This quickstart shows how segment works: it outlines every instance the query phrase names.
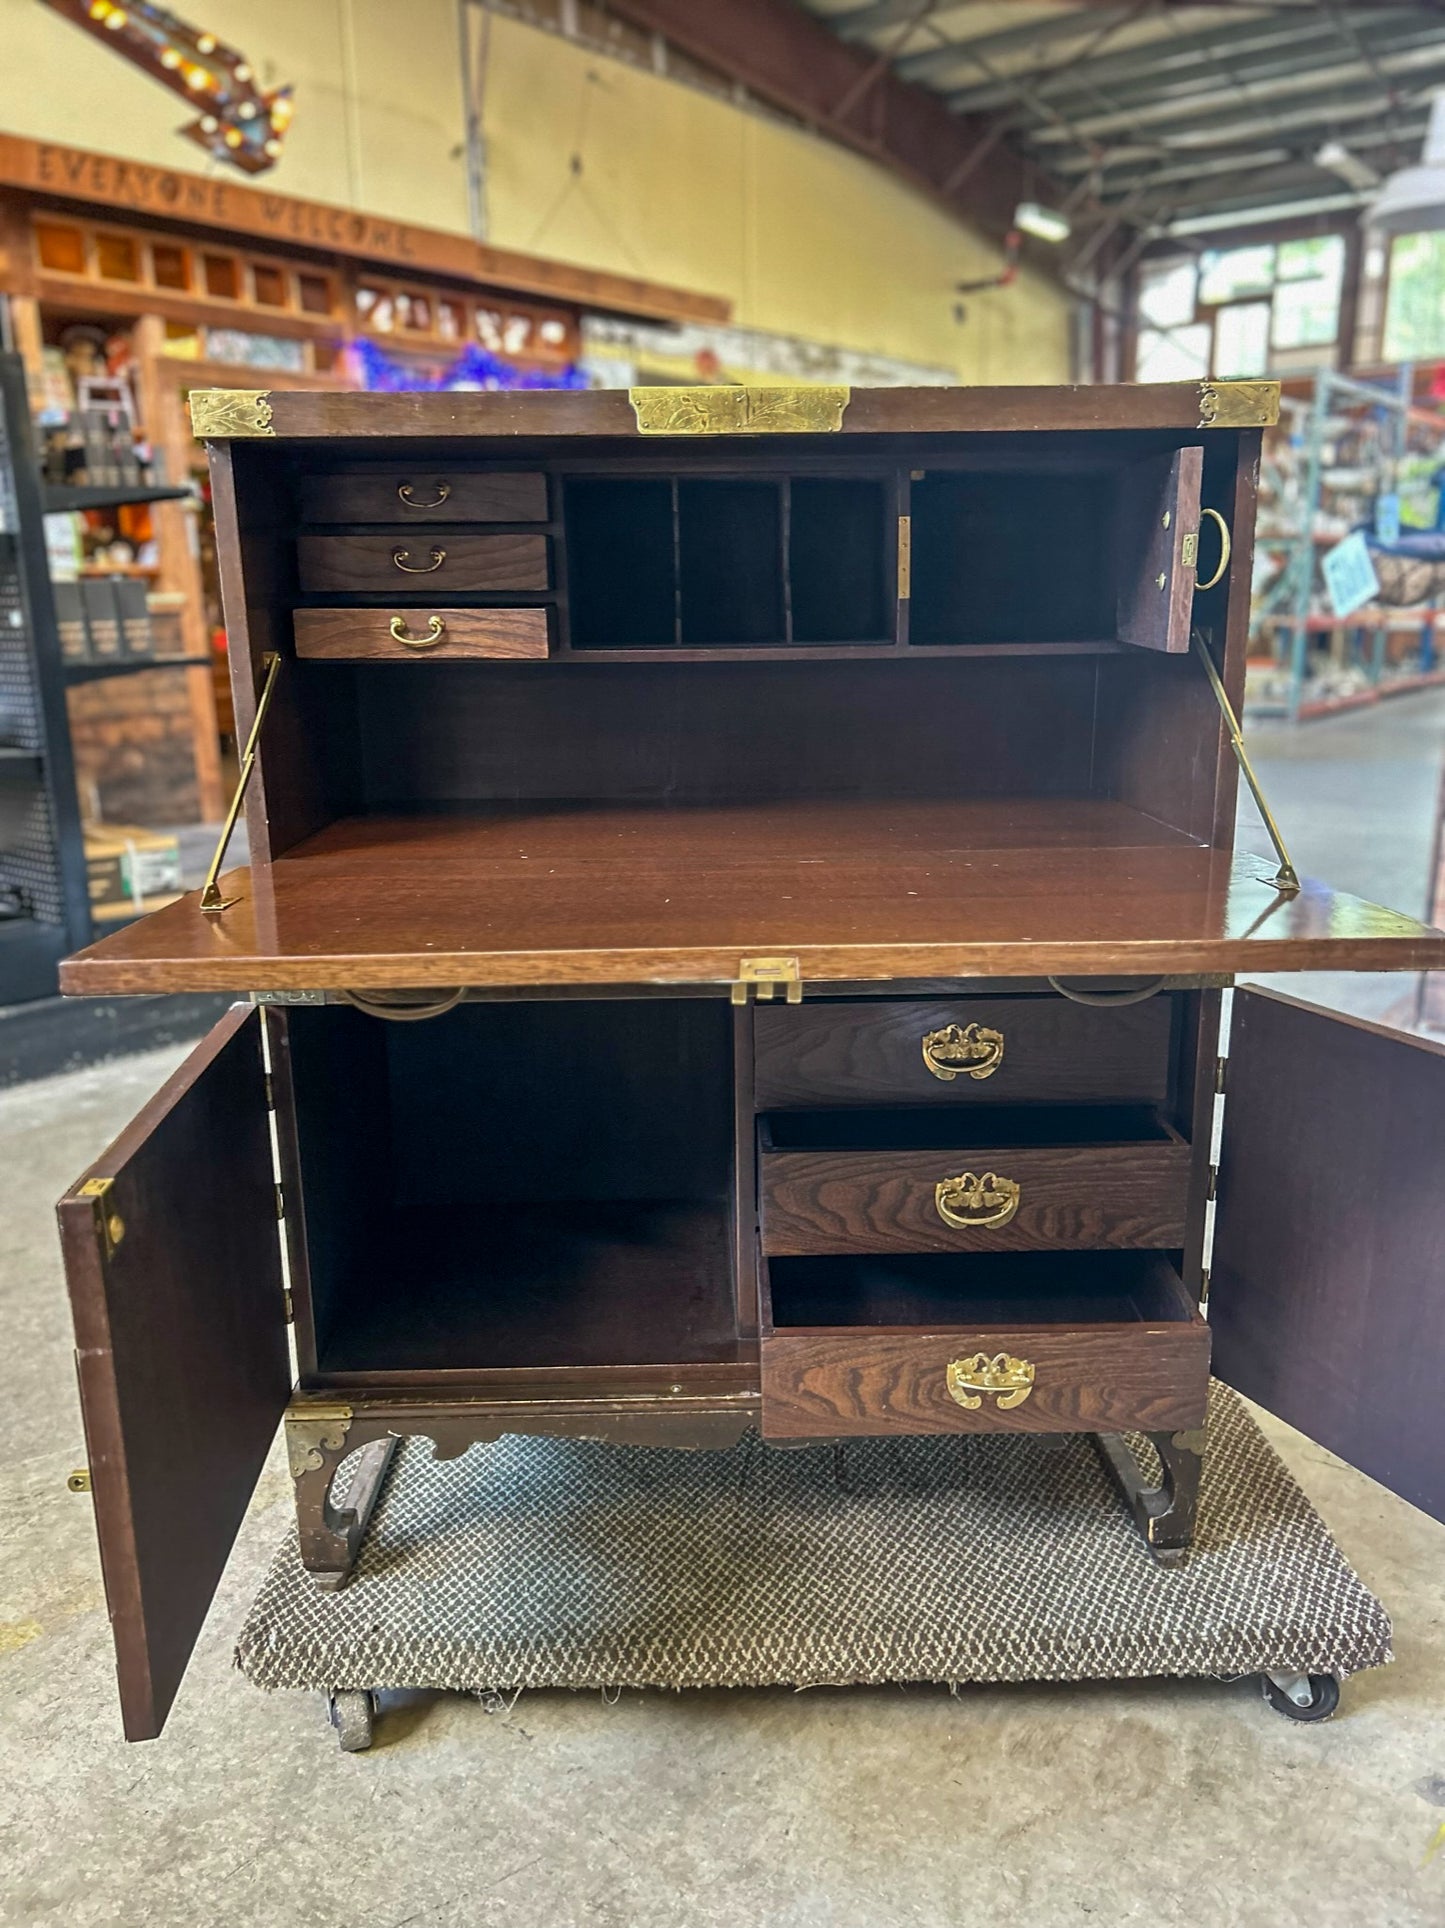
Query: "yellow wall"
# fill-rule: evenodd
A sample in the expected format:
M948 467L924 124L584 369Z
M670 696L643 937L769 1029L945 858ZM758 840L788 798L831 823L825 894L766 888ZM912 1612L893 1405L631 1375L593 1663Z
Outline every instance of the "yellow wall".
M484 111L489 239L499 244L726 295L740 325L951 368L966 381L1044 381L1068 379L1067 300L1048 280L1027 273L1011 288L968 297L966 323L954 322L952 284L991 273L999 254L879 168L823 140L496 14L488 22ZM292 83L297 107L282 161L256 184L443 228L467 228L457 13L447 0L231 0L191 0L183 13L246 52L263 84ZM207 168L201 151L176 136L187 105L34 0L0 0L0 129L197 171Z

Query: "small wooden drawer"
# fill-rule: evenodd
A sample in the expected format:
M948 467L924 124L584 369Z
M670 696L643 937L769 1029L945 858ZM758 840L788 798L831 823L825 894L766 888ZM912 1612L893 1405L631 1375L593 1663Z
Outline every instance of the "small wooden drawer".
M764 1119L760 1135L761 1249L771 1255L1169 1247L1183 1244L1191 1171L1191 1147L1152 1115L1106 1108L1072 1107L1036 1115L965 1113L965 1119L999 1127L998 1132L964 1131L937 1113L778 1113Z
M303 476L300 486L302 516L308 522L462 523L547 521L548 517L547 483L544 474L446 468L364 469Z
M1162 1103L1167 1091L1173 1000L1164 994L1132 1006L1103 1009L1077 1004L1056 995L988 999L830 1001L758 1007L755 1014L756 1101L760 1109L813 1105L1014 1101Z
M764 1437L795 1438L888 1434L1183 1430L1202 1426L1207 1412L1210 1331L1162 1253L1056 1254L995 1258L781 1258L764 1264L762 1277L761 1416Z
M307 592L378 592L409 599L435 597L439 591L490 592L545 590L549 585L548 538L540 535L437 531L428 534L391 532L360 535L302 535L297 542L300 587Z
M549 652L549 611L544 607L441 609L408 606L402 614L382 608L298 609L293 614L297 658L340 661L414 661L473 659L545 659Z

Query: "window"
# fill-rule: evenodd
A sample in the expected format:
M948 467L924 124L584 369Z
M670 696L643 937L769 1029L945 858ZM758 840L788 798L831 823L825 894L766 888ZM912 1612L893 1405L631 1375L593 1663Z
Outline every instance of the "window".
M466 312L463 303L444 297L439 297L437 301L437 333L445 340L455 342L464 338L466 331Z
M40 266L45 270L82 275L86 269L85 235L81 229L37 220L33 225Z
M1297 240L1204 250L1198 258L1148 263L1140 273L1136 375L1142 381L1194 379L1210 375L1227 380L1331 364L1337 339L1346 255L1345 238L1338 233Z
M1272 309L1271 344L1280 350L1326 345L1336 340L1345 262L1345 244L1342 236L1331 235L1284 243L1278 250Z
M1398 236L1391 245L1383 348L1386 361L1397 362L1445 356L1445 230Z
M1256 377L1266 373L1269 363L1271 307L1268 301L1231 304L1221 308L1216 315L1212 374L1223 379Z

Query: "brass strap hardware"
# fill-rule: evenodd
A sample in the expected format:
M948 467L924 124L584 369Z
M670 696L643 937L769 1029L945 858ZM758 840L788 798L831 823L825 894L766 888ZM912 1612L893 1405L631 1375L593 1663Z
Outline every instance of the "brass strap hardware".
M1219 529L1221 550L1219 562L1214 573L1205 581L1196 583L1196 593L1211 589L1217 585L1223 577L1229 565L1232 549L1230 530L1222 514L1211 506L1201 509L1201 517L1213 520ZM1186 565L1193 564L1197 566L1198 532L1192 537L1193 553L1190 552L1191 537L1185 537L1183 561Z
M852 397L847 386L737 386L633 387L628 390L639 434L672 436L791 433L829 433L841 430L843 413Z
M897 574L897 599L901 601L911 599L911 515L900 515L898 519Z
M981 1352L967 1358L950 1362L946 1372L946 1384L950 1397L963 1408L976 1411L982 1406L984 1394L995 1397L998 1410L1011 1410L1025 1402L1033 1390L1036 1370L1033 1363L1001 1352L991 1357Z
M114 1208L111 1196L115 1182L110 1176L87 1179L78 1189L78 1196L87 1198L91 1203L95 1231L105 1258L110 1259L125 1236L125 1221Z
M782 986L788 1004L799 1004L802 999L802 985L797 957L775 956L741 958L738 977L731 985L731 1002L736 1005L745 1005L748 1001L748 992L752 987L759 1002L772 999L778 986Z
M1199 427L1235 428L1271 426L1279 420L1280 386L1279 380L1201 382L1199 393Z
M264 678L251 727L243 751L237 784L201 892L199 907L203 914L218 915L239 900L221 897L218 879L254 767L261 730L277 681L281 660L279 653L267 652L262 659Z
M197 439L208 440L274 436L270 392L211 388L191 390L188 399L193 434Z
M1021 1188L1018 1182L987 1172L982 1177L966 1172L958 1176L942 1180L935 1186L934 1199L937 1214L945 1224L958 1229L988 1229L1001 1227L1011 1221L1020 1206Z
M299 1479L306 1473L319 1471L323 1465L325 1453L339 1451L344 1447L353 1417L353 1410L349 1404L306 1401L297 1403L286 1412L284 1423L289 1469L293 1479Z
M89 1493L92 1489L91 1469L87 1466L74 1469L68 1474L66 1481L67 1489L74 1493Z
M1203 636L1196 630L1192 636L1193 647L1203 663L1229 734L1235 757L1248 785L1279 860L1279 869L1273 881L1276 889L1283 895L1296 895L1302 886L1281 834L1245 750L1241 728Z
M399 614L390 619L389 630L393 639L412 649L423 650L433 647L443 640L446 628L445 619L433 613L428 619L426 636L414 636L408 633L407 619Z
M952 1024L927 1032L921 1040L922 1057L927 1070L940 1081L951 1082L963 1074L978 1082L991 1076L1004 1061L1004 1036L999 1030L973 1022L963 1026Z
M428 501L418 501L413 494L414 484L406 483L398 485L397 492L399 499L406 508L421 511L434 509L441 506L448 500L451 493L451 485L447 482L439 480L433 484L436 491L435 499Z
M444 564L446 557L446 550L434 547L429 551L430 561L423 565L413 565L409 560L411 552L406 547L393 550L392 558L394 565L404 573L418 574L435 572Z

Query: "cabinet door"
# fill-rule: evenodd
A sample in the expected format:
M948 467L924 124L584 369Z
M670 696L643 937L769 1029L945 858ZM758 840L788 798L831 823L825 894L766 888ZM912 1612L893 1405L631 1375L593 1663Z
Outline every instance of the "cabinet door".
M1270 992L1236 992L1231 1032L1209 1311L1217 1376L1421 1508L1445 1520L1445 1055L1443 1047Z
M238 1008L220 1022L143 1111L59 1203L58 1214L75 1331L77 1366L97 1526L127 1739L152 1738L164 1724L287 1399L290 1379L280 1252L258 1013Z
M1203 459L1202 447L1190 447L1146 458L1130 466L1121 477L1116 510L1115 561L1117 585L1117 632L1119 640L1145 648L1178 653L1189 649L1191 609L1195 586ZM1185 559L1187 540L1191 559Z

